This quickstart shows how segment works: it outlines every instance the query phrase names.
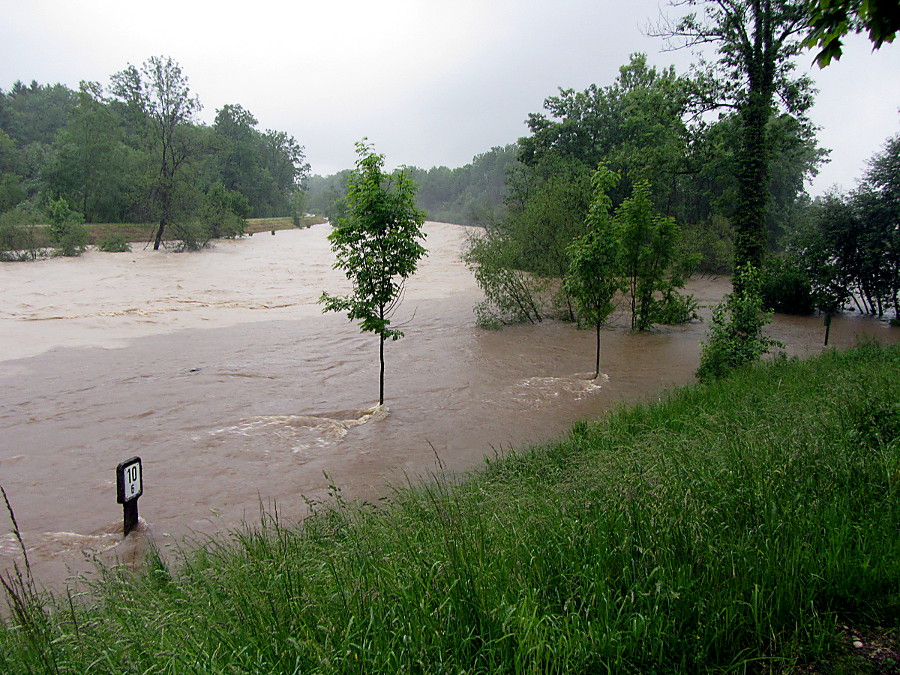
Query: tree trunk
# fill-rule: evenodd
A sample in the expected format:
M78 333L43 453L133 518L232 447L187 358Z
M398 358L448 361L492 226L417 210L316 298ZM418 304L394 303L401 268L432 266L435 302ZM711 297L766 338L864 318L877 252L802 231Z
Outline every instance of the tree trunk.
M766 126L770 113L771 97L764 92L751 92L750 99L741 113L743 147L738 176L738 206L735 222L735 270L748 264L757 269L761 269L766 247L767 211L769 174L766 141ZM735 288L736 292L741 293L743 289Z
M385 337L382 331L379 335L380 340L379 353L380 366L379 385L379 405L384 405L384 374L385 370L384 351ZM385 312L385 308L382 304L379 308L379 317L383 323Z
M384 405L384 374L385 370L384 349L385 338L382 334L380 337L380 354L379 352L380 361L379 396L379 405Z
M595 369L594 380L599 376L601 341L601 323L598 322L596 325L596 350Z
M159 250L162 240L166 224L164 220L161 220L157 232L155 236L153 251Z

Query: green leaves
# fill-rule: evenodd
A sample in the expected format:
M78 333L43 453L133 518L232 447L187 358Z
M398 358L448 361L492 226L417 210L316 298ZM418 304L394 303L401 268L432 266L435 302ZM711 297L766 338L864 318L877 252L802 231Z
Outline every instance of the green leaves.
M621 254L621 245L617 226L610 214L612 203L607 193L619 181L619 176L601 164L593 175L593 197L587 220L588 231L584 235L573 240L567 250L569 261L568 272L564 280L564 289L575 301L580 316L595 327L597 335L597 344L595 364L595 377L599 376L600 348L600 329L614 309L613 297L620 288L619 273Z
M396 340L403 336L402 331L390 327L390 317L400 302L405 280L415 272L419 261L427 252L420 242L425 236L421 229L425 214L417 208L415 200L416 185L404 169L389 175L383 172L384 156L375 153L372 146L360 141L356 145L358 157L355 170L351 173L348 183L348 217L339 220L329 237L336 257L335 268L343 271L352 284L352 292L345 296L332 296L324 291L319 301L324 306L323 311L346 311L349 319L359 321L360 331L378 334L382 344L387 339ZM383 353L382 349L381 400L383 404Z
M654 323L657 302L653 294L667 289L667 275L670 271L675 258L675 245L680 232L673 218L660 216L656 213L651 197L651 189L649 183L641 182L634 186L631 197L625 200L620 207L617 214L621 227L624 272L631 296L632 320L632 330L645 330Z

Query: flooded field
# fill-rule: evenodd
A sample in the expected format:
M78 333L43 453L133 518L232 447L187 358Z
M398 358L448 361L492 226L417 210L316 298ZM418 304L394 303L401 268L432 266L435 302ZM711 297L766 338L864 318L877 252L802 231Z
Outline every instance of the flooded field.
M0 311L0 482L7 492L38 579L52 585L89 568L94 555L105 561L138 557L150 539L164 549L193 534L204 535L258 520L260 509L275 510L286 522L304 517L308 500L324 499L333 483L348 497L375 500L389 492L389 486L443 469L452 473L479 467L484 456L558 438L578 419L600 416L614 404L659 396L667 387L692 382L707 325L698 323L631 336L623 316L604 333L601 380L586 379L593 366L594 333L553 321L490 332L476 328L472 308L481 294L459 257L467 231L455 225L427 223L429 256L411 281L395 322L405 325L406 338L386 346L386 409L376 408L378 389L377 339L336 314L322 315L316 301L322 291L340 292L348 283L332 267L327 225L217 243L213 249L194 254L144 251L120 254L87 253L81 258L0 265L0 288L6 301ZM136 454L144 461L144 495L138 504L143 523L138 534L121 543L121 507L116 503L115 466ZM776 317L770 333L787 344L788 354L809 355L821 352L824 330L821 318ZM900 332L877 320L850 315L833 320L830 345L849 346L864 336L897 342ZM708 307L730 289L726 279L693 279L688 290ZM0 530L0 568L21 558L9 524Z

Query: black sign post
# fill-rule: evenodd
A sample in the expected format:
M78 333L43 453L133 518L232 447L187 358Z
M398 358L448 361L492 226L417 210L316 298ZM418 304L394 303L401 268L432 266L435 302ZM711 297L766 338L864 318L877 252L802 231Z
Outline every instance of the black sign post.
M124 537L128 535L138 523L138 498L142 495L143 489L141 458L133 457L117 465L116 473L117 493L117 502L123 504Z

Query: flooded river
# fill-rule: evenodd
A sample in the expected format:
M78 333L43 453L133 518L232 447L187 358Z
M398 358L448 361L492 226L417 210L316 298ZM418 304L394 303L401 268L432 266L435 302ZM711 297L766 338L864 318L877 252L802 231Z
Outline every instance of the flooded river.
M377 339L336 314L322 315L316 300L323 290L341 292L348 282L333 270L326 225L224 242L198 254L144 251L116 254L89 252L80 258L0 265L0 481L9 497L37 577L51 586L88 568L94 555L107 562L138 556L149 538L164 549L193 534L204 535L259 520L260 505L290 522L307 513L306 500L324 499L332 482L348 497L374 500L388 493L387 486L443 469L454 472L478 468L484 456L559 437L578 419L598 416L618 402L658 396L665 388L692 381L706 327L699 323L631 336L623 316L604 333L602 367L608 378L594 382L583 375L593 367L593 333L553 321L490 332L476 328L472 308L481 294L459 257L467 232L459 226L427 223L429 256L411 281L395 322L405 325L406 338L386 346L386 411L374 408L378 393ZM144 495L139 501L142 530L121 543L121 507L116 503L115 466L136 454L143 459ZM818 354L824 334L821 318L777 318L770 331L793 354ZM834 319L830 344L847 347L864 334L895 342L900 333L881 322L851 315ZM706 306L719 300L728 287L726 280L694 279L688 289ZM0 537L0 569L21 558L5 512Z

